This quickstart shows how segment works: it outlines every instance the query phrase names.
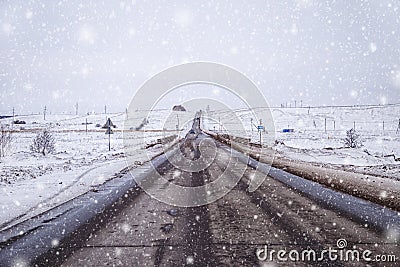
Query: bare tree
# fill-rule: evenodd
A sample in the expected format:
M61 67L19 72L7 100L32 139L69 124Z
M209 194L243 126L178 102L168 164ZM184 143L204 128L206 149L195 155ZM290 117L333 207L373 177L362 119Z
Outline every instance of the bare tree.
M357 134L353 127L352 129L346 131L346 138L344 139L344 143L345 147L352 148L357 148L362 146L362 142L361 142L359 134Z
M10 148L12 141L13 140L11 131L5 127L6 126L1 125L0 130L0 158L5 156L6 151L9 147Z
M43 132L38 133L36 137L33 140L33 142L30 147L31 151L37 153L41 153L46 156L46 153L51 153L55 152L55 140L53 136L48 130L44 130Z

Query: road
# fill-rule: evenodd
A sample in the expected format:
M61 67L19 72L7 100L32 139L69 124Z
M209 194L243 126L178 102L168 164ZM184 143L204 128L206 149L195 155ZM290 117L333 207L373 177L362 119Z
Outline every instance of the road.
M199 186L212 182L224 172L228 166L227 157L236 162L230 174L234 181L236 175L241 178L239 182L228 194L214 202L197 207L178 207L163 203L142 192L132 199L130 203L99 230L90 236L85 244L78 249L63 262L62 266L271 266L272 261L281 266L367 266L396 266L395 262L365 262L361 255L368 249L372 252L365 258L375 260L377 255L387 256L394 255L399 262L400 251L398 240L393 240L389 233L375 227L358 221L348 214L328 206L274 178L269 175L256 191L250 193L246 188L254 175L263 175L230 154L227 147L200 133L198 125L193 136L189 138L194 145L188 144L188 135L182 146L178 161L197 160L200 152L192 150L207 139L209 149L202 149L203 156L210 157L216 154L215 158L206 169L199 171L184 171L170 164L159 171L166 179L175 184L185 186ZM326 252L320 259L321 252L330 248L336 250L338 259L332 260ZM310 258L301 259L302 251L316 251L316 259ZM346 261L346 251L359 255L360 261L351 261L351 253ZM296 258L296 250L300 256L295 263L288 258L288 251L294 251L291 255ZM286 255L279 262L277 252L285 249ZM346 247L337 247L341 241ZM273 249L275 253L270 254Z
M274 168L270 169L221 143L201 131L200 122L201 113L197 113L192 127L183 140L166 153L152 160L155 171L149 163L132 170L137 180L133 180L127 169L116 178L111 180L98 188L34 218L0 233L0 266L121 266L398 266L400 254L399 240L400 214L391 210L333 190ZM176 185L191 189L196 188L195 193L186 194L179 191L168 191ZM166 199L193 204L176 206L170 201L157 201L165 192L169 192ZM255 191L249 190L249 186L261 176L267 177ZM142 189L136 185L141 182L151 187ZM158 177L153 176L156 170L162 176ZM223 183L218 183L220 177L227 180ZM218 198L214 199L215 195L227 191Z

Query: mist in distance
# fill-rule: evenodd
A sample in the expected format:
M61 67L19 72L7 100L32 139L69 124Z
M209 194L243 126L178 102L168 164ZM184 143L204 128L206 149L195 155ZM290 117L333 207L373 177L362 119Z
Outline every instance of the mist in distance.
M51 112L75 112L75 104L79 102L79 113L103 112L105 104L110 112L124 111L139 86L154 75L169 67L186 62L209 61L228 65L243 73L256 83L271 106L279 106L286 103L307 105L350 105L400 103L400 1L324 1L308 0L255 2L243 1L104 1L13 1L0 2L0 114L11 114L13 106L18 113L42 112L44 105ZM165 109L186 100L175 97L160 102ZM240 101L225 99L234 108L242 108ZM219 97L213 95L215 88L209 87L207 94L210 98Z

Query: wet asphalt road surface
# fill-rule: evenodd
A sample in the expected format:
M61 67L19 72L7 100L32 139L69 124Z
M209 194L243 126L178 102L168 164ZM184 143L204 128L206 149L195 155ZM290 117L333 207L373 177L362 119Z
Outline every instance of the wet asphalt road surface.
M241 179L234 189L218 200L207 205L188 208L165 204L142 192L133 198L129 204L102 228L90 236L86 243L78 249L64 262L62 266L368 266L396 266L396 263L364 262L360 255L366 250L370 250L369 258L373 258L377 255L396 255L398 264L400 253L399 245L391 237L390 232L378 231L371 226L351 220L347 216L314 201L271 177L267 177L261 186L253 193L248 192L247 187L256 171L247 165L238 161L231 175L239 175ZM206 148L201 156L213 156L214 160L206 169L193 172L183 171L173 166L167 166L159 172L170 182L184 186L201 186L218 178L227 168L226 158L232 157L219 143L208 152ZM307 260L290 261L286 253L286 260L278 260L276 252L271 254L272 250L298 251L301 255L303 250L312 250L316 252L316 260ZM200 156L194 146L187 144L182 147L181 161L195 160ZM359 252L360 261L340 260L340 254L348 250ZM330 248L337 250L338 260L330 260L326 252L321 258L321 252ZM337 244L338 240L345 241L345 248L339 248ZM217 154L212 151L216 146Z

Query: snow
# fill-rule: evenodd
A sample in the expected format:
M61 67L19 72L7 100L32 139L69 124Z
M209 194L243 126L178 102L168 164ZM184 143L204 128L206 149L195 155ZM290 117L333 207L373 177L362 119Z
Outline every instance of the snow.
M166 5L161 1L148 2L134 1L92 1L48 1L44 4L36 4L30 1L3 1L0 17L0 34L2 49L1 96L2 112L8 112L14 107L21 113L41 109L43 103L47 103L50 110L60 112L71 109L77 100L84 107L100 110L103 104L108 103L110 110L117 110L121 106L127 106L136 89L150 77L168 67L188 61L208 61L226 64L248 75L257 85L270 102L278 104L282 101L302 100L311 104L330 104L334 98L334 104L378 103L382 97L391 103L399 102L399 25L399 2L394 0L370 2L360 1L335 2L327 1L296 0L294 5L279 1L258 2L232 1L227 4L193 1L183 4L173 3ZM358 91L356 99L346 97L350 90ZM32 89L24 90L24 83L31 84ZM59 91L57 99L53 99L52 91Z
M93 114L82 116L77 116L61 114L46 115L46 121L42 115L17 116L16 119L27 121L25 125L12 125L12 118L2 119L1 125L8 124L13 130L14 142L6 157L0 159L0 230L4 228L29 218L95 188L113 177L127 166L124 154L124 149L122 129L124 125L125 113L115 114ZM132 143L135 147L135 161L128 165L138 165L162 151L162 146L154 146L150 149L144 149L145 145L163 136L162 130L145 134L145 140L138 132ZM44 155L31 152L29 147L36 134L43 129L49 129L56 141L56 150L54 154ZM96 126L96 124L104 125L108 116L117 127L111 137L111 151L108 151L108 137L105 133L106 130ZM156 129L162 123L161 115L150 114L150 122L147 128ZM139 111L136 115L140 118L146 114ZM90 123L86 134L86 120Z
M274 147L277 151L290 158L316 163L336 164L362 166L372 166L393 164L400 166L400 161L394 160L400 158L400 124L400 104L395 105L355 106L331 107L271 108L275 130L275 137L278 142ZM245 130L231 131L231 135L250 137L252 142L259 143L259 134L255 128L250 129L250 119L257 120L246 110L233 111L240 120L234 122L238 125L237 129L241 128ZM345 148L343 140L346 135L346 131L354 127L354 126L363 143L362 147L356 149ZM216 115L210 113L211 118L207 120L208 130L218 131L219 127L215 119ZM294 129L294 133L283 133L282 130L288 128ZM221 117L225 114L232 114L226 111L217 113ZM262 137L264 141L268 133L263 132ZM224 117L220 121L226 121ZM327 125L325 130L325 120Z
M80 166L73 170L62 172L54 171L49 174L44 174L33 180L28 179L17 182L10 185L1 187L0 208L0 225L18 217L13 223L27 219L84 193L109 179L115 174L125 167L126 163L122 160L113 160L100 164L98 163L93 166ZM22 171L21 175L25 174Z
M2 119L1 124L7 124L13 128L15 141L7 156L0 160L0 229L19 222L95 188L110 179L127 165L125 155L122 131L126 114L121 112L114 114L92 114L81 116L66 114L47 114L45 121L42 114L34 115L18 116L17 119L26 121L25 125L11 125L11 118ZM347 170L373 173L382 176L396 177L400 166L400 162L395 160L400 157L400 132L396 133L400 111L400 105L376 106L271 108L274 120L276 144L274 148L281 156L317 164L334 165ZM149 123L143 127L147 130L143 140L143 134L130 135L130 145L135 146L135 164L140 164L148 158L147 153L154 155L161 152L161 146L154 146L149 150L144 149L146 144L165 136L165 131L174 135L179 117L180 136L186 133L194 112L171 112L167 109L149 112ZM239 120L234 120L232 116L225 120L224 116L231 116L233 112L211 111L205 114L204 127L209 130L222 131L226 128L217 126L219 121L242 125L243 130L238 130L229 134L251 138L252 142L258 143L258 131L250 128L251 113L247 110L233 110ZM56 140L56 153L44 156L30 152L29 146L35 134L43 128L50 129ZM354 149L343 147L343 139L347 130L354 126L354 122L363 142L363 147ZM111 138L111 151L108 151L108 137L103 130L95 124L104 125L108 116L117 125ZM138 111L130 116L131 125L139 124L148 112ZM294 128L294 133L282 133L283 128ZM86 134L86 120L90 123ZM325 118L327 122L327 129L325 133ZM262 133L264 141L267 133Z

